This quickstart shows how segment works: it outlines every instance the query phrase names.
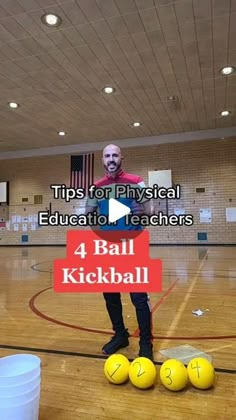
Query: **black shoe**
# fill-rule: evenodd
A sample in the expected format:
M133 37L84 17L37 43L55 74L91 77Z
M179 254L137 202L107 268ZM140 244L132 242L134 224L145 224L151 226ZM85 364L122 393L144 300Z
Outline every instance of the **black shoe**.
M140 346L139 357L145 357L153 361L153 345L150 343L140 343Z
M108 343L103 346L102 350L104 354L110 355L117 352L120 349L128 346L129 344L129 339L128 341L129 334L127 330L125 330L124 334L116 333Z

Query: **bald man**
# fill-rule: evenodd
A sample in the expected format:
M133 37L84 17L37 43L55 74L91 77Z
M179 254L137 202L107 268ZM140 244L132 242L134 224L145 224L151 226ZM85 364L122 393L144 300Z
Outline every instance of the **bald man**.
M112 191L109 197L116 199L114 192L116 184L128 184L140 188L145 188L144 180L139 176L124 172L122 168L123 157L120 148L114 144L110 144L103 149L102 163L105 169L105 176L95 183L97 188L105 188L110 187ZM102 350L105 354L110 355L116 352L120 349L129 345L129 335L128 331L125 327L123 318L122 309L121 297L120 293L104 293L106 306L115 334L109 342L104 345ZM130 293L132 303L135 307L140 334L139 347L139 356L146 357L153 361L151 322L151 310L147 293ZM141 204L130 198L124 196L117 200L131 209L133 214L145 214L150 215L152 212L150 202L146 201ZM97 211L101 214L108 216L109 203L109 199L92 199L88 201L86 213ZM117 224L111 225L101 226L100 229L105 230L125 230L129 231L138 230L143 230L142 226L125 225L125 217L118 219Z

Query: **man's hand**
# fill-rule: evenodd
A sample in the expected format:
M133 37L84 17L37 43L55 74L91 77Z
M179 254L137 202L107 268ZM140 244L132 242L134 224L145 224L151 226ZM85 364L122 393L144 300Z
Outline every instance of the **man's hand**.
M97 207L91 206L86 206L85 211L85 215L89 214L87 213L92 213L97 210Z
M143 203L140 203L136 202L132 205L132 209L131 209L134 215L140 215L138 216L145 215L150 216L155 213L154 208L154 207L151 201L147 201Z

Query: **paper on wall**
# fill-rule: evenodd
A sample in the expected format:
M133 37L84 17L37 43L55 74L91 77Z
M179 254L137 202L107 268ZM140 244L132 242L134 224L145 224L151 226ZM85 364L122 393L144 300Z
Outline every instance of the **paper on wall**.
M27 225L28 224L24 223L22 225L22 229L25 233L27 230Z
M232 208L226 208L226 221L229 222L236 222L236 208L230 207Z
M200 223L211 223L212 219L212 215L211 208L206 208L204 209L200 209Z
M184 215L185 213L185 209L181 208L175 208L174 213L175 215L179 216L180 215Z

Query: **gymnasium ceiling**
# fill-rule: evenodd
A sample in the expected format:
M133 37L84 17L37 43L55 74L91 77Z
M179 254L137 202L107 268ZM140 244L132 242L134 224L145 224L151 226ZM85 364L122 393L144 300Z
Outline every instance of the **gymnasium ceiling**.
M236 73L227 77L220 75L219 70L226 65L236 66L236 0L2 0L0 4L0 152L23 150L44 147L90 143L123 139L232 127L236 126ZM62 23L58 28L46 27L40 19L46 13L55 13L61 17ZM108 95L101 90L108 85L115 87L115 93ZM8 105L11 100L21 105L18 109L10 109ZM231 115L223 118L218 114L223 110L231 110ZM137 120L143 124L135 129L129 125ZM68 135L61 137L56 132L64 130ZM176 97L174 101L169 100L170 96Z

